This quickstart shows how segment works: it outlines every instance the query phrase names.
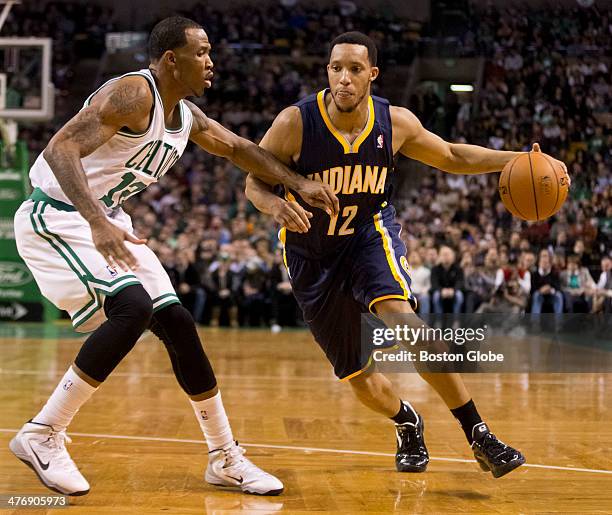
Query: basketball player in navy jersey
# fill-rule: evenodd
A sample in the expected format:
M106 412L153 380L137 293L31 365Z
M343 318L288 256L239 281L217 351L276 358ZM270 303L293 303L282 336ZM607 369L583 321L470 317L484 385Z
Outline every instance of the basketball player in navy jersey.
M406 109L389 105L387 100L370 95L371 84L378 75L376 46L370 38L358 32L348 32L332 41L328 66L329 88L306 98L279 113L260 145L302 175L330 184L337 193L340 203L339 215L330 217L320 210L306 211L306 205L288 190L283 200L267 185L252 175L247 178L247 196L259 210L272 216L283 225L280 236L285 246L285 257L294 293L313 335L334 367L335 375L350 384L361 403L395 421L398 442L396 465L398 471L422 472L426 469L429 459L423 436L423 421L409 403L399 398L388 379L368 366L368 356L363 356L360 335L360 315L369 311L388 321L393 314L413 314L416 303L410 289L410 280L405 263L406 248L399 236L400 226L395 220L395 210L389 203L387 183L397 152L450 173L470 174L498 171L519 153L493 150L471 145L451 144L424 129L416 117ZM526 461L519 451L499 441L482 420L459 374L420 373L437 391L460 423L482 469L500 478Z

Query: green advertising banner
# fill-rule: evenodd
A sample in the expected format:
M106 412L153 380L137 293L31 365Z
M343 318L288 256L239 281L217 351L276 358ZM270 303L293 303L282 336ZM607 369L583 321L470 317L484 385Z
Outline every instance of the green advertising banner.
M13 222L14 213L29 194L28 171L28 154L26 144L20 141L17 142L12 153L7 152L4 143L0 140L0 320L38 321L43 319L43 310L42 297L31 273L23 261L19 257L16 246Z

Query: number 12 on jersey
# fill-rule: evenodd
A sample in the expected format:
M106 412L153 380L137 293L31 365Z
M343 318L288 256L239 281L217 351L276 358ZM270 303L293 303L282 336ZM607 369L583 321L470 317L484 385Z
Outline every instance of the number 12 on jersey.
M354 228L349 228L350 224L356 215L358 210L358 206L354 205L349 206L345 206L343 210L341 215L344 219L344 221L340 227L337 233L338 237L339 236L349 235L354 233ZM330 216L330 222L328 230L327 235L332 236L336 235L336 228L338 220L338 215Z

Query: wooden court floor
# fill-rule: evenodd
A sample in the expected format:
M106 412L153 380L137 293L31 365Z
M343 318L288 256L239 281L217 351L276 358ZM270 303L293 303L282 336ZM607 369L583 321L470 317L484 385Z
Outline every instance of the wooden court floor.
M253 513L549 513L612 513L612 375L600 374L489 374L464 376L480 411L500 438L522 449L530 464L497 481L477 467L457 423L436 395L416 374L391 375L403 397L411 401L426 419L426 440L432 458L426 474L400 474L395 472L393 458L395 442L392 423L361 407L346 385L336 381L324 357L307 332L236 331L201 330L205 346L213 362L234 431L254 462L283 479L286 491L277 498L263 498L215 489L203 481L207 450L188 402L176 383L162 345L148 333L72 422L70 452L93 488L87 496L71 499L70 513L132 514ZM42 338L28 330L14 335L2 329L0 340L0 493L47 493L31 471L10 454L7 445L13 433L40 408L77 352L81 340L72 338Z

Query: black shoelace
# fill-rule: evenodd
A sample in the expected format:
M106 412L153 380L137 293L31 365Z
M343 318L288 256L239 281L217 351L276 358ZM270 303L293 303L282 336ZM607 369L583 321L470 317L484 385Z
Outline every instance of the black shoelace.
M406 427L398 426L398 431L402 440L402 443L400 447L400 451L407 454L420 456L426 451L422 443L422 437L418 428L419 427ZM408 438L404 437L407 433Z
M498 457L506 451L508 447L497 439L492 433L489 433L479 442L483 450L494 457Z

